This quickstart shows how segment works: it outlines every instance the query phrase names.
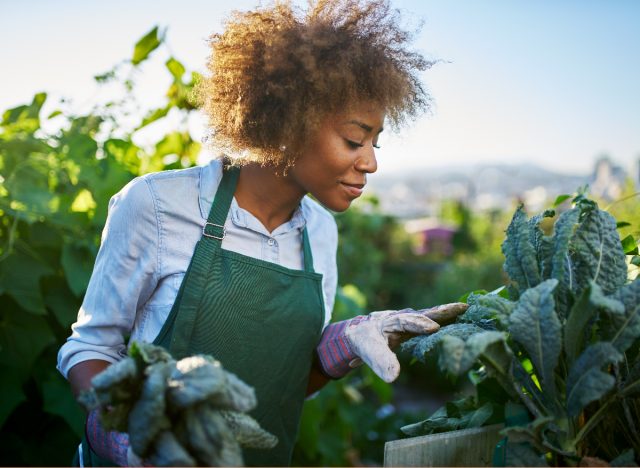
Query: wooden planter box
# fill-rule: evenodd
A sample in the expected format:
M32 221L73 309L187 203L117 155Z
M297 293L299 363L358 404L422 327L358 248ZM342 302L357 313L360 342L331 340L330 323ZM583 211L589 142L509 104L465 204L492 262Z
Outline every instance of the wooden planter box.
M387 442L385 446L384 457L384 466L421 466L425 467L492 466L493 457L495 446L503 438L498 432L504 427L501 423L491 426L448 432Z

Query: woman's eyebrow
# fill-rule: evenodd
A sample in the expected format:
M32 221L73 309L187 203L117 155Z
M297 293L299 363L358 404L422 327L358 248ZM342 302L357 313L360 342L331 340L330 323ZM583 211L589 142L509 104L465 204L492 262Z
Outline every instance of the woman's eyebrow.
M354 124L360 127L368 132L372 132L373 130L374 129L370 126L362 122L355 120L351 120L346 123ZM382 126L378 132L379 133L381 133L383 131L383 127Z

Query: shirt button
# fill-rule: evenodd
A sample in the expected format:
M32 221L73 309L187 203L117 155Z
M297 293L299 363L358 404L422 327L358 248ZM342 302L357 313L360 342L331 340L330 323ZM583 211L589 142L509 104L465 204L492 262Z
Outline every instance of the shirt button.
M273 238L269 238L267 242L269 246L273 246L275 244L275 240Z

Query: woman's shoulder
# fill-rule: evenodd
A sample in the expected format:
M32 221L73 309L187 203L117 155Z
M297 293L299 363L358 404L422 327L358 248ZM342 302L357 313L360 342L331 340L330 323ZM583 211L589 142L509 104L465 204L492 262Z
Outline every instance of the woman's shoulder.
M148 173L137 177L133 179L114 195L114 200L125 200L133 204L163 200L172 200L176 198L182 199L201 196L203 180L215 185L219 183L222 165L220 160L213 160L206 164L182 169L174 169Z

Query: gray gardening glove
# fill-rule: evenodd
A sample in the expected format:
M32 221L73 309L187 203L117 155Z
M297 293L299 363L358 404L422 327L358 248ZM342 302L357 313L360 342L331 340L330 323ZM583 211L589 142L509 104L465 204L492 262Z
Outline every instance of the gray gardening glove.
M333 378L340 378L353 368L365 363L380 377L387 382L391 382L399 376L400 365L396 356L392 349L404 341L416 335L429 334L438 330L441 324L450 322L467 309L468 305L463 303L453 303L422 310L405 309L396 311L382 311L332 324L325 329L317 349L320 364L324 373Z

